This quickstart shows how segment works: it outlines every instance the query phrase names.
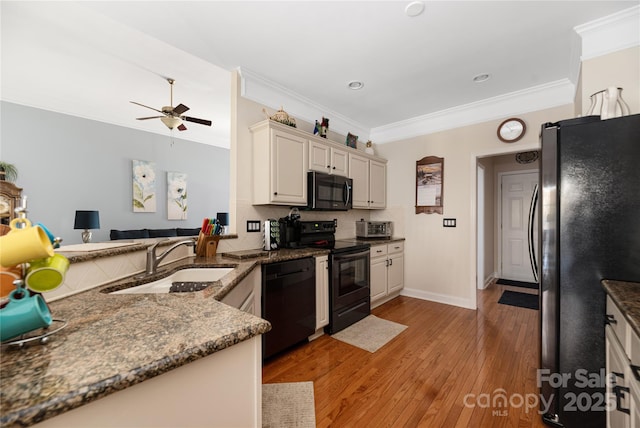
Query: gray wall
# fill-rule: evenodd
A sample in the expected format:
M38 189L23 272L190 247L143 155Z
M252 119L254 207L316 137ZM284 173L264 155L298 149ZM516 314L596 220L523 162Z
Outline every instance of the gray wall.
M203 218L215 216L217 212L229 212L229 150L175 138L172 146L170 136L151 133L1 101L0 159L16 165L20 173L16 185L23 188L23 195L28 196L28 217L34 222L43 222L55 235L63 238L63 245L81 243L81 231L73 229L75 210L100 210L101 229L93 231L93 242L108 241L110 229L200 227ZM134 213L132 207L132 159L155 162L157 209L156 213ZM187 173L188 220L167 220L166 174L169 170ZM159 128L165 126L158 121Z

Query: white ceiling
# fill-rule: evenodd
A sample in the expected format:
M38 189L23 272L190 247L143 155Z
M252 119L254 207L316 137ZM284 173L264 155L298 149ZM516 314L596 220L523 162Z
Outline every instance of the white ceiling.
M280 90L283 99L261 100L275 109L284 101L294 99L313 106L312 110L297 109L297 103L284 109L306 120L337 116L365 134L410 119L572 78L571 57L576 55L576 26L639 4L637 1L426 1L424 13L411 19L403 12L409 1L118 1L100 2L78 1L1 1L1 96L3 100L157 133L170 134L159 120L136 121L135 117L152 116L154 112L132 104L131 100L157 108L170 104L167 77L175 78L174 104L183 103L191 108L187 115L213 120L213 127L187 123L188 131L173 133L181 138L228 148L230 131L230 70L239 69L255 81ZM346 88L350 80L362 80L366 86L358 92ZM488 72L492 77L482 84L472 83L472 76Z

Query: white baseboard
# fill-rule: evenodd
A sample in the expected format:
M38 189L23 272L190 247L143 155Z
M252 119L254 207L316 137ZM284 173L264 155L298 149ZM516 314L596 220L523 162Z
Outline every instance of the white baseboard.
M494 272L491 274L486 278L482 287L482 289L486 289L497 277L498 279L497 272Z
M404 296L416 298L424 300L456 306L468 309L476 310L476 306L471 300L448 295L441 294L437 293L427 292L423 290L404 288L400 294Z

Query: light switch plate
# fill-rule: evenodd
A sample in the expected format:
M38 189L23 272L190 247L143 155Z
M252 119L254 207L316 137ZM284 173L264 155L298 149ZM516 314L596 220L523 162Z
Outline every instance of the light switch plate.
M456 219L454 218L447 218L443 219L443 227L456 227Z
M247 232L260 232L261 230L261 224L260 220L247 220Z

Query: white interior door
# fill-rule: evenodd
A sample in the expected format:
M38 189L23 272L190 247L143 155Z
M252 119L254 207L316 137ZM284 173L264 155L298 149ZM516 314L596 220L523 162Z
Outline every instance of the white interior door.
M506 174L501 177L501 247L500 256L501 278L530 282L536 282L531 265L528 240L529 228L529 211L534 190L538 182L538 171L519 174ZM534 227L534 242L537 242L538 227Z

